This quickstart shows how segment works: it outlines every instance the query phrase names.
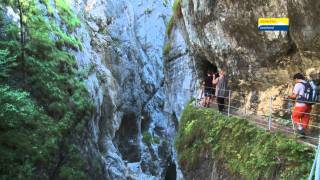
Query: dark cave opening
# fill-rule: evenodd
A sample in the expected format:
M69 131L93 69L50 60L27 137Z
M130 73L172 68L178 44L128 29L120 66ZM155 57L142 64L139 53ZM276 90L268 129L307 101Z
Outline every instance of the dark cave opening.
M177 173L176 168L176 164L173 162L171 162L168 166L166 170L165 179L166 180L176 180Z
M214 74L218 73L218 70L217 66L213 63L209 61L208 60L207 58L202 55L197 55L195 59L196 63L196 67L199 74L198 75L200 79L202 79L206 77L207 76L207 72L214 73Z
M137 118L135 113L133 112L128 112L123 116L119 130L116 133L114 140L115 144L118 146L118 150L119 150L121 154L123 159L128 161L129 162L139 162L140 160L141 155L139 143L138 138L139 128L138 121L135 119Z

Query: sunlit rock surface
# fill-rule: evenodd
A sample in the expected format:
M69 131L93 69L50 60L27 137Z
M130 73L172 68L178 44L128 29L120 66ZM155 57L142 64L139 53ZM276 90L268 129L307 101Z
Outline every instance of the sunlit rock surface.
M275 0L259 1L239 1L181 0L181 17L176 17L175 28L169 36L168 42L174 42L176 38L175 31L181 31L188 49L194 56L184 63L187 64L195 60L195 64L207 61L219 67L225 67L230 80L230 88L235 91L243 91L246 95L247 101L252 101L254 106L247 102L248 109L253 112L262 113L266 113L268 110L264 103L269 101L270 96L275 97L275 103L281 106L283 96L291 91L293 74L300 71L304 73L311 79L320 79L320 52L319 48L320 40L320 19L316 17L320 12L320 2L316 0L290 1ZM266 32L258 31L257 25L259 17L289 17L290 21L289 32ZM173 64L181 60L170 53L167 58ZM198 80L202 78L205 72L201 66L195 67L199 72ZM175 66L168 66L172 69ZM173 89L178 89L176 85ZM177 91L174 93L182 93Z
M83 51L74 52L79 66L83 69L88 69L88 76L86 83L91 95L95 102L97 108L94 116L91 121L88 134L92 137L92 141L87 142L87 152L93 156L99 157L104 169L101 173L101 179L164 179L169 174L171 163L176 161L172 146L176 125L171 119L170 115L164 111L164 81L162 52L165 36L165 29L171 13L171 3L153 0L149 1L141 0L135 1L113 0L92 0L86 1L74 0L72 4L73 9L78 15L82 22L81 27L76 30L76 35L83 41Z

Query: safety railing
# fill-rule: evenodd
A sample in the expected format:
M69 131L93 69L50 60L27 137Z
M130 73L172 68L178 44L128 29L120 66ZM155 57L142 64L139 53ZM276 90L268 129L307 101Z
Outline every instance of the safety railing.
M293 107L294 100L283 98L283 102L287 103L288 107L277 105L274 104L274 97L269 97L269 102L265 102L265 110L268 109L268 113L257 112L257 110L249 110L254 108L248 108L248 94L244 92L228 90L219 89L219 91L224 92L222 98L224 98L224 104L219 104L217 101L211 100L216 98L213 91L214 88L210 88L212 93L210 103L212 108L219 106L219 105L224 106L224 113L228 116L236 116L249 121L258 125L259 127L269 131L281 131L289 135L298 136L297 127L296 127L292 117ZM318 143L319 139L320 125L315 122L320 122L320 114L314 113L298 112L302 114L310 116L310 120L308 126L308 131L306 135L300 136L302 141L314 146ZM204 96L204 92L199 95L203 97L195 98L195 106L203 107ZM318 106L320 103L313 103L313 106ZM305 101L303 103L311 103ZM300 123L301 126L305 124Z
M316 152L315 158L311 169L310 174L308 179L311 180L319 180L320 178L320 154L319 156L320 150L320 141L319 139L318 146Z

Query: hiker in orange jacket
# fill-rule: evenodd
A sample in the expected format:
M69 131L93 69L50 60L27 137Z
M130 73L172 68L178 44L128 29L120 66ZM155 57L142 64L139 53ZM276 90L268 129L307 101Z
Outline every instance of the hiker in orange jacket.
M296 73L293 78L296 84L295 85L293 89L292 95L291 95L287 98L297 100L295 103L294 112L293 110L292 118L295 124L298 128L298 133L305 135L305 129L307 129L309 123L310 117L310 113L312 109L312 106L306 102L299 101L300 97L303 97L305 94L305 85L307 82L305 81L305 77L300 73Z

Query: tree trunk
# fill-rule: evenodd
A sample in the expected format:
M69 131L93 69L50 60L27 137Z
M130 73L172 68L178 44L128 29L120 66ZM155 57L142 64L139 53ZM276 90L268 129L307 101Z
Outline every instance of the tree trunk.
M18 4L19 13L20 19L20 36L21 52L21 62L22 78L23 86L27 85L26 84L26 79L25 62L25 54L24 50L25 44L25 35L23 19L23 13L22 9L21 0L17 0Z

